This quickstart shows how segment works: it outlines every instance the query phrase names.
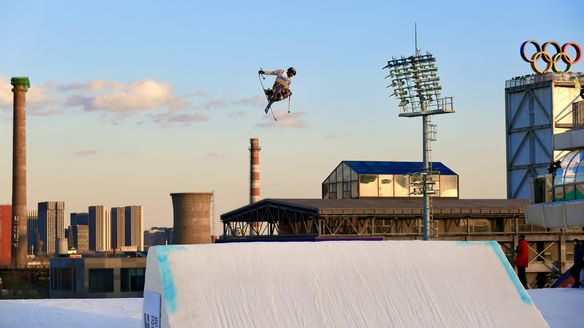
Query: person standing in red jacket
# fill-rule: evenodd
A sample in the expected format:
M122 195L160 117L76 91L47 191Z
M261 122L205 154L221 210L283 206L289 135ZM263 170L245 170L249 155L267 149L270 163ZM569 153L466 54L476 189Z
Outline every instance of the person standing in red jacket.
M527 242L525 239L525 235L519 235L519 243L516 249L516 253L514 265L517 267L518 273L518 277L524 288L526 289L528 288L527 283L526 273L526 269L528 266L529 259L528 258L528 247Z

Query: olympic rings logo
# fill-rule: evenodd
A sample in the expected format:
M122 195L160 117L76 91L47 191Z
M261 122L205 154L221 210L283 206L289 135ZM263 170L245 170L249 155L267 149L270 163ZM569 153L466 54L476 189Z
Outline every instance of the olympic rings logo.
M582 58L582 51L579 45L574 42L568 42L561 46L556 41L549 41L540 46L539 42L532 40L528 40L523 43L520 48L520 54L523 60L530 63L533 71L538 74L544 74L549 72L550 70L557 73L562 72L568 72L573 64L575 64ZM531 57L528 57L525 52L525 47L530 44L531 44L535 47L536 51ZM575 58L571 58L567 51L568 47L572 47L576 53ZM565 71L560 71L557 66L557 65L560 60L566 64ZM541 59L546 65L545 69L542 70L537 67L537 62ZM551 55L546 48L551 45L555 50L555 54Z

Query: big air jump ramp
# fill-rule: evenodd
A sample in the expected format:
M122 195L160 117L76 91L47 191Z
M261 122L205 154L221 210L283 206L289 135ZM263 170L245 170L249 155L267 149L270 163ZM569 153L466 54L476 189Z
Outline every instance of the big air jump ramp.
M549 327L520 283L497 242L405 241L333 241L326 242L248 243L195 245L183 246L158 246L150 248L147 260L143 321L144 327L245 327L511 327Z

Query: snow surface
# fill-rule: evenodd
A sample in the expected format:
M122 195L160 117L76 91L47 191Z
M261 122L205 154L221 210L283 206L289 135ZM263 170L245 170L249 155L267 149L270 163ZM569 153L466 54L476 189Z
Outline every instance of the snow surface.
M56 328L113 328L140 327L142 312L142 299L137 297L132 299L49 299L27 300L0 300L0 328Z
M556 288L552 289L532 289L527 291L540 311L548 323L553 328L579 328L584 327L584 289L568 288Z
M494 242L414 241L334 241L311 243L246 243L153 247L148 253L145 289L162 294L161 321L163 327L448 327L549 327L520 283L498 244Z
M142 304L142 298L132 298L128 299L56 299L34 300L8 300L0 301L0 327L23 327L40 328L49 327L72 328L97 328L140 327ZM556 289L532 289L528 291L536 306L541 312L551 328L582 328L582 313L584 313L584 289L570 289L558 288Z
M125 299L55 299L33 300L0 300L0 327L43 328L48 327L71 328L97 328L140 327L142 308L142 298L127 298ZM584 313L584 289L558 289L533 289L527 291L537 307L541 312L551 328L582 328L582 313Z

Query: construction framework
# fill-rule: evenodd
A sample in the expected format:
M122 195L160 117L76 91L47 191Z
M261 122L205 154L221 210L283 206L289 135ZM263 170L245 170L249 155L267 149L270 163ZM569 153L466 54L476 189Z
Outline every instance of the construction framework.
M423 240L423 216L420 199L389 199L266 199L221 215L224 233L219 242L302 240L368 238L392 240ZM584 239L584 232L582 228L567 229L547 229L531 225L525 224L524 208L529 203L524 200L508 200L504 199L488 200L435 199L433 212L436 228L435 240L495 240L500 244L511 263L514 258L519 234L526 234L530 251L530 261L528 269L528 279L531 286L543 287L548 286L563 272L571 266L573 261L573 248L570 243L574 238Z

